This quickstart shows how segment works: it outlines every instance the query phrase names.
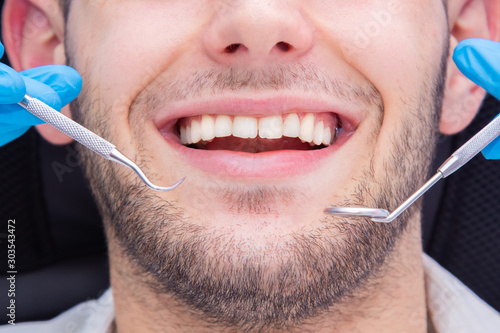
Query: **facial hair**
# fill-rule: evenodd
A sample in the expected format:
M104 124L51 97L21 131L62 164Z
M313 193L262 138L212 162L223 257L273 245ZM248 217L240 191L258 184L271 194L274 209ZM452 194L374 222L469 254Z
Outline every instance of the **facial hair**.
M203 315L207 324L246 332L274 330L291 330L334 307L342 305L357 297L367 285L376 280L411 218L419 209L418 204L413 205L394 222L387 224L378 224L366 219L335 218L326 215L314 230L294 233L286 244L279 242L264 251L258 251L249 244L242 244L217 231L183 218L183 207L158 196L140 183L127 183L118 176L114 165L86 149L81 149L82 164L101 212L109 236L116 240L125 256L135 268L135 274L155 281L147 286L156 293L170 295L180 302ZM390 143L392 154L382 157L386 172L383 176L376 177L372 169L367 169L350 194L339 204L347 206L378 207L393 210L420 186L427 176L438 131L437 127L443 94L448 48L445 47L439 70L423 84L420 95L401 112L405 115L400 131L395 133ZM375 139L381 128L383 112L382 98L374 87L354 87L335 80L308 66L279 65L273 70L257 73L242 69L215 70L195 73L188 78L173 80L162 86L161 92L150 93L145 100L149 101L160 98L189 98L198 93L205 94L243 89L283 91L298 85L315 91L319 89L345 99L353 98L362 99L379 109L380 119L372 134ZM106 110L92 110L97 104L92 89L87 88L71 106L75 120L104 137L110 137ZM262 186L245 192L241 189L218 189L245 210L266 210L268 199L284 200L289 193L286 188L280 189ZM273 270L268 266L271 255ZM131 107L142 104L136 100Z

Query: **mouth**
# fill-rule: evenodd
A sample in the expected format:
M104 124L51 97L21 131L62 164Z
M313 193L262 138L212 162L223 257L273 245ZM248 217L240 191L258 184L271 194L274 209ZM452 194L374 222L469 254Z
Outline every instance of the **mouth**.
M338 116L332 113L302 113L291 113L262 117L219 115L201 115L179 119L175 126L174 132L178 134L180 142L187 147L194 149L235 151L251 153L258 153L285 150L308 150L321 149L332 145L342 130Z
M168 116L153 121L165 140L183 160L198 168L208 172L234 177L280 178L310 172L320 167L322 161L339 149L355 131L359 123L360 113L334 112L335 108L323 105L318 108L290 107L288 98L286 103L280 103L280 100L264 101L235 101L219 103L207 103L171 111Z

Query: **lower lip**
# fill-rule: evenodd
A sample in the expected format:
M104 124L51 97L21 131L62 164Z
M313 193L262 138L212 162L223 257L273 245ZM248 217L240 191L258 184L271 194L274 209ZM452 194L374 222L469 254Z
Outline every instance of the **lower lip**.
M283 178L312 172L320 168L327 157L334 153L349 138L350 134L345 132L339 136L334 144L326 148L308 151L284 150L256 153L250 153L221 150L206 150L189 148L181 144L178 137L171 133L161 133L166 141L171 147L181 158L197 168L209 173L225 177L258 178Z

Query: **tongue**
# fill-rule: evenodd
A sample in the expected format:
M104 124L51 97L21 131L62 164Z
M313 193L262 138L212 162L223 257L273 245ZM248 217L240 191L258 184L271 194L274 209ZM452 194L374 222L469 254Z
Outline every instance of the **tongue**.
M308 142L303 143L297 138L291 138L283 137L280 139L263 139L259 137L252 139L245 139L229 136L230 137L218 138L214 138L212 142L200 142L195 146L198 148L208 150L226 150L253 153L281 150L309 150L313 149Z

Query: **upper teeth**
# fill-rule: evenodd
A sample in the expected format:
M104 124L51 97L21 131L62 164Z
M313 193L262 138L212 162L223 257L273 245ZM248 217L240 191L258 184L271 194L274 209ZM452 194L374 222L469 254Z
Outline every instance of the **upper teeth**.
M304 114L291 113L287 114L271 116L260 118L246 116L210 115L206 115L184 118L179 124L181 144L194 144L200 141L211 141L216 137L226 137L231 135L241 138L255 138L258 136L265 139L279 139L283 136L288 137L297 137L303 141L318 145L331 145L336 137L337 120L330 114L322 113L318 114L310 113Z

